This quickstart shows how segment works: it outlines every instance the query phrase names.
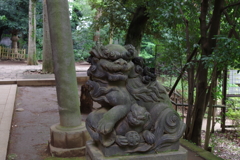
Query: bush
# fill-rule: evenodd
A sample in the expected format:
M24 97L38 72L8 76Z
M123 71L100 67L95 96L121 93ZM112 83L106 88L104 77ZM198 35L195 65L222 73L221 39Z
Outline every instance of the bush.
M239 98L232 98L227 101L228 107L226 114L227 117L233 121L233 123L240 132L240 107Z
M89 51L85 51L74 49L74 53L75 61L84 61L91 55L87 52Z

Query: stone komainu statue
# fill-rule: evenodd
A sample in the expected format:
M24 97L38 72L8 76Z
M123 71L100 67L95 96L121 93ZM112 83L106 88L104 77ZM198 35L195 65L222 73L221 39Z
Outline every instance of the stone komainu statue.
M112 45L103 46L97 45L90 52L90 56L88 60L91 64L90 68L88 70L88 75L90 79L87 83L90 88L90 94L93 100L101 104L101 108L94 111L89 114L86 120L86 127L92 138L101 148L114 148L125 152L126 154L139 152L152 153L167 151L178 150L179 146L179 140L185 129L185 124L181 121L179 116L176 111L172 108L170 100L163 86L156 81L156 77L154 73L150 72L149 68L144 65L144 61L141 57L137 57L135 48L131 45L124 46L112 44Z

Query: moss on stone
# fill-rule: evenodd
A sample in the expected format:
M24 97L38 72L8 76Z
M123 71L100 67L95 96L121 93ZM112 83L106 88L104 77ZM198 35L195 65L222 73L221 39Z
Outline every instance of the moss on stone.
M192 151L194 152L205 159L206 160L224 160L221 158L216 156L210 152L205 150L194 144L184 139L180 139L180 142L183 147L187 148Z
M126 52L127 51L123 46L116 44L112 44L108 45L105 47L111 51L117 51L121 53L122 52Z

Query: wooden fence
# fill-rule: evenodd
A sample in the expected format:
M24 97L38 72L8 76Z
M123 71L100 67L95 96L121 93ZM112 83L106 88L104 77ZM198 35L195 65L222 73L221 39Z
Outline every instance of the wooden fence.
M17 52L14 51L16 50L9 48L7 48L0 46L0 59L5 59L18 60L25 59L26 53L26 49L17 49Z

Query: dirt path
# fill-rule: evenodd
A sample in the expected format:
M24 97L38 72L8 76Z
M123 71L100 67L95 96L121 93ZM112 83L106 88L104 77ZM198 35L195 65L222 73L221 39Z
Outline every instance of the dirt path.
M12 127L8 152L9 159L24 160L42 160L45 158L50 156L47 150L48 140L50 140L50 134L49 130L50 126L54 124L59 122L58 108L57 103L56 92L55 87L18 87L18 91L16 101L16 106L13 117L12 123ZM17 109L23 109L23 111L17 111Z
M56 90L55 86L51 87L18 87L15 108L13 115L11 132L8 150L8 160L42 160L46 158L51 156L48 150L48 142L50 139L50 127L54 124L59 123L59 117L57 101ZM82 120L85 121L87 115L82 113ZM80 96L80 85L78 89ZM95 103L94 107L98 105Z

